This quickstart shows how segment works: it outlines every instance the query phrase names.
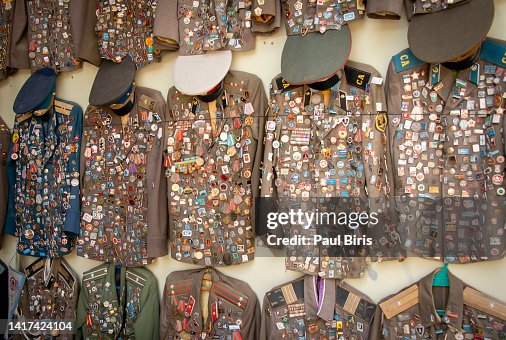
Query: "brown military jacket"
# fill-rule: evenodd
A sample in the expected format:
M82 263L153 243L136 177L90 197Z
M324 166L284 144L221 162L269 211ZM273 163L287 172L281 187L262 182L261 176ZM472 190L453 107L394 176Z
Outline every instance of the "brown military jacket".
M429 339L442 340L485 339L504 339L506 335L506 304L495 299L468 286L452 274L448 272L449 280L449 287L432 287L433 278L438 271L435 271L414 284L395 295L384 299L379 304L382 312L381 333L383 339Z
M255 48L255 34L272 32L280 26L280 5L278 0L256 0L250 1L234 0L229 2L221 0L168 0L158 2L154 27L154 33L160 43L164 43L171 48L178 43L180 47L180 55L187 55L202 54L206 51L225 49L235 51L247 51Z
M400 224L398 228L404 247L418 256L437 259L453 263L462 263L502 258L505 251L506 237L503 229L506 219L504 213L506 192L504 179L505 159L505 133L506 121L504 117L506 106L505 94L506 42L488 39L482 44L480 54L461 71L452 71L449 64L428 64L416 59L409 50L405 50L393 57L389 67L386 87L388 106L390 142L395 180L392 186L395 195Z
M263 135L264 115L267 109L267 100L261 80L255 75L231 70L225 78L223 88L215 93L216 99L193 97L182 94L173 87L168 93L169 121L167 135L167 154L165 160L168 187L171 249L172 257L180 261L208 266L234 265L250 261L254 258L255 216L254 197L258 196L260 174L258 170L263 156Z
M3 228L6 214L8 198L8 192L9 188L7 175L6 170L6 165L8 154L10 147L11 138L11 134L9 129L1 117L0 118L0 249L1 247L1 238L3 234Z
M154 60L156 53L154 45L153 32L153 28L157 3L167 2L165 1L123 0L112 1L106 0L95 0L96 16L96 28L95 44L98 39L98 46L100 51L101 57L116 62L120 62L126 55L130 55L132 59L136 64L137 68L141 68L145 64Z
M231 339L258 340L261 323L261 315L259 302L256 295L247 283L225 275L214 269L210 269L212 284L209 292L207 320L203 321L201 295L202 283L206 270L198 269L172 272L167 278L162 299L160 322L160 339L166 340L187 339Z
M277 287L266 293L264 298L261 334L260 339L266 340L285 339L349 339L360 340L377 339L377 331L379 323L377 312L378 308L368 297L341 281L332 279L323 279L316 276L308 275Z
M48 320L74 320L76 316L75 312L77 305L79 289L77 278L69 266L63 258L50 260L48 259L40 258L24 269L27 276L18 304L19 321ZM74 338L73 332L67 332L60 334L56 331L50 333L55 339L70 340ZM39 335L35 329L25 332L29 338ZM50 261L47 279L45 279L46 261ZM24 339L26 338L18 334L15 339Z
M81 235L78 242L78 255L92 259L130 266L140 266L148 264L156 257L167 255L167 217L166 182L163 175L162 148L165 133L166 109L164 99L158 91L138 86L135 91L135 100L124 127L120 117L108 108L100 108L89 106L85 113L82 143L81 169L82 187L82 212Z
M350 212L354 209L374 211L383 219L388 219L389 194L391 181L388 165L387 139L384 121L386 108L381 75L369 65L348 61L339 82L326 91L313 90L308 86L297 86L288 84L279 76L273 79L271 86L270 113L266 125L265 148L261 192L261 197L277 198L281 202L295 200L296 205L323 197L336 197L348 202L342 211ZM333 253L338 247L324 247L314 244L288 247L288 257L286 263L288 269L330 278L357 277L361 276L366 267L366 259L361 256L360 249L339 255ZM281 237L303 236L311 237L318 232L312 227L306 229L298 225L288 225L270 232ZM389 228L379 230L375 237L376 245L387 246L395 243L395 232ZM336 232L331 230L328 235Z
M53 68L57 73L61 71L70 71L81 66L80 57L97 65L96 49L87 44L82 38L89 33L90 23L87 19L91 10L94 14L94 11L89 5L90 1L82 0L43 2L39 0L18 0L16 2L12 33L10 57L10 66L14 68L29 68L33 71L45 67Z

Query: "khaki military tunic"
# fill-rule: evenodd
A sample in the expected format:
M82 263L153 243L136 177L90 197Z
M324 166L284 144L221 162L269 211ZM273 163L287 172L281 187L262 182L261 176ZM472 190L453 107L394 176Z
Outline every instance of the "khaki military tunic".
M135 91L135 101L130 113L125 116L126 121L123 127L121 118L108 108L89 106L84 115L84 125L81 162L82 192L81 213L82 211L81 234L78 243L77 252L79 256L129 266L140 266L148 264L156 257L167 255L167 216L166 183L163 173L162 152L166 108L164 100L159 92L148 88L137 87Z
M12 28L15 9L15 1L7 1L0 4L0 79L4 79L9 75L13 73L13 69L11 69L11 65L10 54L11 48Z
M75 319L75 312L77 305L79 288L76 276L64 259L57 259L53 260L40 258L24 269L27 276L19 302L17 307L20 321L27 320L31 321L36 320L66 321ZM74 335L72 331L67 331L61 334L57 331L50 334L39 336L36 329L25 332L25 334L29 338L46 339L73 339ZM14 338L21 339L25 339L25 337L19 335Z
M54 69L57 73L61 71L71 71L81 65L80 61L76 52L76 46L74 40L73 18L80 14L76 13L79 9L76 11L71 11L71 1L64 1L20 0L16 2L14 23L12 37L15 51L23 51L29 56L29 67L34 71L46 67Z
M454 263L462 263L502 258L505 250L504 226L506 219L504 214L506 189L504 180L505 156L504 128L505 124L504 114L506 106L505 94L506 84L505 61L506 43L489 39L482 44L479 57L467 68L454 72L442 64L429 65L416 59L408 49L393 57L389 67L387 93L389 118L390 142L395 180L393 186L400 223L398 227L404 247L418 256L438 259Z
M250 261L254 258L255 216L254 197L258 196L259 189L260 165L263 153L263 133L264 115L267 109L267 100L261 80L256 76L244 72L230 71L225 78L223 88L214 95L218 98L207 102L196 97L186 96L172 87L168 93L169 121L167 133L167 154L165 160L168 188L171 249L172 257L180 261L208 266L234 265Z
M0 203L0 235L2 235L3 228L6 214L8 198L8 180L6 170L6 164L9 150L10 146L11 136L10 132L7 126L4 121L0 117ZM0 249L1 247L1 239L0 241Z
M154 340L158 339L159 323L159 295L156 277L147 268L129 268L116 266L112 264L103 264L88 271L83 274L82 287L77 308L76 325L76 337L80 339L147 339Z
M160 320L160 339L168 340L185 339L214 339L253 340L260 339L259 335L261 318L260 306L257 297L248 284L242 281L225 275L214 269L210 269L210 274L212 281L212 285L209 291L207 311L208 310L207 320L203 319L201 298L202 282L206 271L201 269L173 272L167 277L162 300Z
M17 251L24 255L55 258L65 256L72 251L79 231L80 215L79 195L80 191L80 149L83 120L81 107L75 103L55 98L45 114L40 117L31 112L16 114L11 145L7 162L7 169L9 180L9 192L8 211L5 223L5 233L18 237Z
M155 56L155 51L153 35L153 28L157 3L163 1L129 0L118 0L114 1L106 0L96 0L96 31L98 38L98 45L102 58L117 62L121 62L124 56L129 55L135 63L137 68L141 68L144 64L153 61Z
M280 8L278 0L257 0L249 1L235 0L231 1L215 0L167 0L158 3L154 28L154 33L159 41L169 46L179 45L180 55L187 55L202 54L208 51L224 49L235 51L247 51L255 48L255 34L272 32L280 26Z
M432 287L432 282L436 272L425 277L415 284L403 290L394 296L386 298L379 303L382 313L382 320L381 333L383 339L433 339L437 340L490 339L504 339L506 335L506 304L468 286L449 272L449 287Z
M293 201L299 206L326 197L340 198L345 204L341 210L350 212L356 210L377 212L381 219L389 219L388 209L390 186L388 166L387 137L383 128L386 108L381 75L369 65L349 61L341 75L340 81L325 92L314 90L307 86L290 85L279 76L273 79L271 86L270 114L266 123L264 160L261 191L261 197L277 198L282 203ZM330 278L360 277L367 266L360 249L349 249L348 253L336 255L337 248L313 244L288 247L286 265L288 269ZM304 236L311 238L317 233L316 228L288 224L283 228L262 231L283 237ZM389 228L380 230L374 238L377 246L388 247L395 244L397 236L388 223L383 223ZM335 234L335 230L325 231L324 236Z
M279 339L343 339L360 340L377 339L377 332L379 321L376 305L367 297L342 281L331 279L323 279L316 276L307 275L303 277L283 285L274 288L266 293L263 304L263 311L261 335L260 339L272 340Z

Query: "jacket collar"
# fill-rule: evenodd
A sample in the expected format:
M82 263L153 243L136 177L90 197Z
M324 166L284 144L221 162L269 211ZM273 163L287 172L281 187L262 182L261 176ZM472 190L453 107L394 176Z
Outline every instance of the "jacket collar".
M336 281L331 279L324 279L317 276L306 275L304 279L304 299L306 314L307 318L320 318L326 321L330 321L333 320L335 308L336 294ZM320 282L319 289L317 286L318 279Z
M464 283L448 271L450 287L433 287L432 284L434 277L440 269L438 269L422 279L419 285L419 290L420 312L421 322L427 327L443 322L458 329L461 329L463 316L463 293ZM448 298L444 315L441 317L437 314L434 299L434 292L445 288L447 291Z

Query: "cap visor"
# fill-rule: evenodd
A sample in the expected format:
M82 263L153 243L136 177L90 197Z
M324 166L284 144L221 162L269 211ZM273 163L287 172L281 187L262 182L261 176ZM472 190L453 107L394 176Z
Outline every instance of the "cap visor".
M351 49L351 32L348 25L344 25L340 30L329 30L323 34L319 33L311 33L305 36L298 35L288 36L283 49L281 65L281 73L284 79L288 82L295 85L312 83L324 80L335 74L344 66L348 59Z
M174 65L173 78L176 89L185 94L190 95L205 95L224 79L231 66L232 58L232 51L212 51L201 55L181 56L177 57Z
M494 4L493 0L474 0L436 13L415 15L410 22L408 30L408 41L410 49L416 57L425 62L432 63L446 62L466 54L483 39L485 38L490 29L494 16Z

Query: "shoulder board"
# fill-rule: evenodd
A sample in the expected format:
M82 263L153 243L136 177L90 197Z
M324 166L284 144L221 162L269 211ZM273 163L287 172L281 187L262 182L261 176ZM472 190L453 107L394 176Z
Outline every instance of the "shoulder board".
M502 44L489 40L485 40L482 44L480 58L484 60L495 64L499 66L506 67L506 45Z
M418 285L414 285L406 289L389 299L379 304L383 313L388 320L395 316L413 306L419 303L419 292Z
M19 123L28 119L32 117L32 113L30 112L23 114L17 117L16 116L16 121Z
M220 297L224 299L233 305L245 311L248 301L248 297L242 294L231 288L231 287L220 282L213 283L212 289L215 294Z
M272 308L275 309L286 306L304 298L304 279L302 279L273 290L267 293L266 296Z
M368 72L351 67L347 66L345 66L344 71L345 69L346 80L349 85L352 86L360 88L366 91L366 87L369 82L371 78L371 74Z
M54 102L54 107L56 112L62 114L66 115L70 115L71 112L74 106L71 104L55 99Z
M100 268L91 270L83 275L83 281L86 281L98 279L103 277L107 275L108 266L106 265L107 266L103 266Z
M477 309L481 311L494 316L502 320L506 320L506 304L501 303L487 295L472 288L466 287L463 294L464 304Z
M127 269L125 275L127 280L131 282L141 286L144 287L146 283L147 279L143 275L136 271L131 269Z
M192 278L188 280L184 280L172 282L166 284L166 292L169 296L176 295L181 295L189 293L191 289L193 282Z
M154 111L156 110L156 106L158 102L152 98L146 95L141 95L139 99L139 106L150 111Z
M407 70L424 63L424 62L415 57L412 53L410 49L401 52L393 57L392 60L393 60L396 72L401 72Z
M281 90L281 92L285 92L298 87L300 87L296 85L292 85L286 81L283 77L279 77L275 79L275 83L278 90Z
M44 258L40 258L34 262L26 267L25 268L25 272L28 278L33 276L42 270L44 267L45 261L44 263Z
M336 291L336 304L343 310L351 315L357 316L366 321L369 322L371 321L375 313L376 309L376 305L372 303L349 291L343 287L337 284Z

